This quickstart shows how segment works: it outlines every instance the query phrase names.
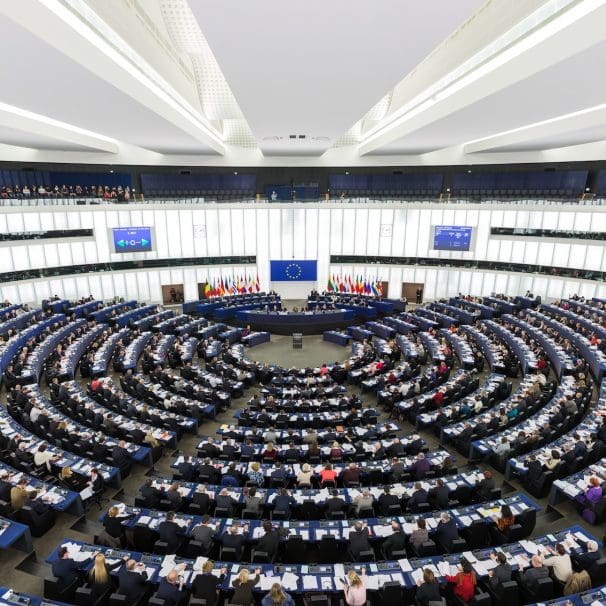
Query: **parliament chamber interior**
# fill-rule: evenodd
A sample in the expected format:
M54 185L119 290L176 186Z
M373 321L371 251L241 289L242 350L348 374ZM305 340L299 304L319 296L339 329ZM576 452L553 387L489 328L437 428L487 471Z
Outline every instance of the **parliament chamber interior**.
M15 0L0 2L0 46L4 48L0 106L0 606L606 606L606 82L600 75L606 56L606 0L444 0L409 1L231 0Z

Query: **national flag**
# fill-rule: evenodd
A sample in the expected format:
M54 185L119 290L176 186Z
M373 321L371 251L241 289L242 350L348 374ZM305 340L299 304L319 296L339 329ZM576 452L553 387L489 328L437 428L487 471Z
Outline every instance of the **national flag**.
M256 281L256 291L259 292L260 292L260 283L258 275L257 274Z
M329 292L333 292L335 289L335 287L330 275L329 275L327 283L327 291Z
M220 296L224 296L226 292L225 283L225 282L222 276L220 280Z
M209 298L209 297L211 293L211 287L209 282L207 281L205 285L204 290L205 298Z
M338 278L338 283L339 281L338 288L339 292L343 293L344 292L346 287L345 286L343 279L341 275L339 275Z
M380 293L379 286L378 288L379 283L378 280L375 280L372 284L372 293L376 296L378 296Z

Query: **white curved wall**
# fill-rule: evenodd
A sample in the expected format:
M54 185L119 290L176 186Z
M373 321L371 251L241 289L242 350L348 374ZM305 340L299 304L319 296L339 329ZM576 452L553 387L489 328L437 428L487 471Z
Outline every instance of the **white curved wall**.
M597 207L486 204L480 205L388 203L378 204L331 204L239 204L199 205L141 204L122 206L35 208L6 208L0 216L0 233L71 228L93 228L95 237L79 241L38 241L0 243L0 272L94 263L164 258L257 255L257 271L263 288L280 288L280 284L269 284L269 259L318 259L318 288L324 288L329 273L350 273L390 280L389 296L399 296L402 282L424 282L427 299L461 292L480 294L495 291L515 294L528 289L549 299L576 292L606 297L606 288L598 282L564 279L552 276L454 269L366 265L348 266L330 265L330 255L425 257L444 259L466 259L560 266L606 271L605 244L594 241L491 237L489 228L499 226L606 232L606 212ZM221 275L251 273L253 267L197 267L103 273L0 284L0 296L15 301L35 301L55 293L69 298L90 293L103 298L117 295L154 301L161 300L160 284L184 283L186 299L197 299L197 283ZM110 227L153 226L155 236L154 251L146 253L113 254ZM431 227L435 225L471 225L476 232L472 251L459 253L431 250ZM284 294L290 297L304 296L309 288L289 283Z

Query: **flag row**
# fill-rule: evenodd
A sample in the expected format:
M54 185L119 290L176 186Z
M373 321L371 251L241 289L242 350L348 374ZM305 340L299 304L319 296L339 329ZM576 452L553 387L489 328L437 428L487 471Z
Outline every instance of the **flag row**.
M207 281L204 291L206 298L221 296L260 292L260 284L258 276L250 276L242 275L240 276L233 276L217 278Z
M361 276L355 276L347 275L343 276L334 274L328 277L327 291L330 292L352 293L379 296L382 292L382 282L379 278L373 279L364 278Z

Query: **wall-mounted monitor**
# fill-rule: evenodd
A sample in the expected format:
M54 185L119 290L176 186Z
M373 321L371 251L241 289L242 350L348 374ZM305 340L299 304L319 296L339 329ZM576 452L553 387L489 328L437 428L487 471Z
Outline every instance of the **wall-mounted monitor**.
M152 227L128 227L126 228L112 228L114 252L118 253L147 252L152 250Z
M433 226L433 250L461 251L469 251L471 247L473 231L473 227L465 226Z

